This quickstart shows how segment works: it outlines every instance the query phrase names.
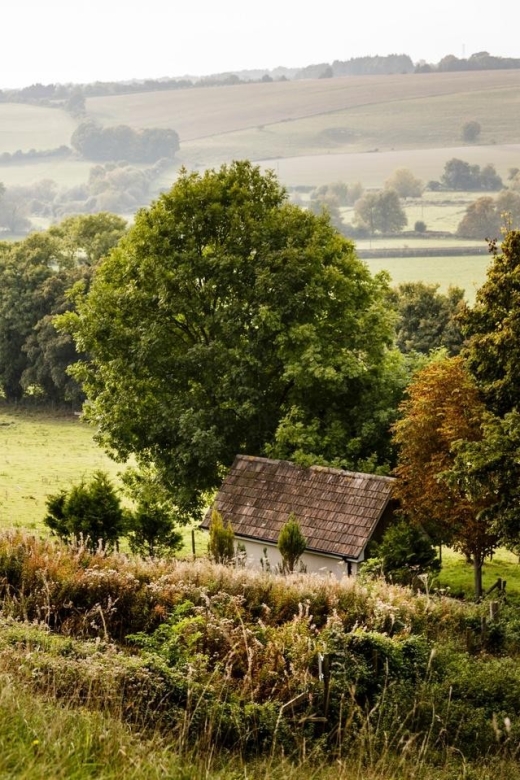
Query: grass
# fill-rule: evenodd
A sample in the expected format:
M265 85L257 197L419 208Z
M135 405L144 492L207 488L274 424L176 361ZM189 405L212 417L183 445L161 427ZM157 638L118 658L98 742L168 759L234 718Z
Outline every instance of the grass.
M57 148L62 145L70 146L70 140L78 122L65 112L60 110L17 103L0 103L0 153L7 152L12 153L18 150L27 151L32 149L41 150Z
M496 582L499 577L507 582L506 591L516 602L520 597L520 569L518 556L503 548L499 548L494 554L491 559L486 561L483 570L483 588L486 593ZM464 556L448 548L443 548L442 555L442 568L439 578L439 587L444 588L449 587L451 592L455 594L463 594L465 598L472 599L474 592L473 566L465 560Z
M94 431L72 414L55 414L2 405L0 409L0 527L23 528L29 530L42 530L46 496L63 488L68 488L75 482L101 468L115 478L123 466L112 461L94 441Z
M316 186L336 181L342 181L349 183L361 181L366 188L381 188L385 181L396 169L404 167L410 168L414 174L425 182L439 179L448 160L455 157L481 166L492 162L501 176L506 178L508 169L518 164L520 157L520 144L498 145L464 147L460 145L399 150L344 153L340 152L316 153L312 155L300 155L297 151L293 157L279 158L273 155L271 159L252 157L265 168L271 168L278 174L281 181L287 186L309 185ZM181 151L188 161L189 146L183 145ZM222 161L227 158L223 155L217 158ZM237 149L236 157L242 156Z
M28 162L18 165L0 166L0 179L6 187L15 186L26 186L44 179L53 179L60 187L69 188L87 181L93 163L89 161L71 159L59 160L52 158L46 160L39 160L35 162Z
M373 767L362 761L339 761L331 766L323 758L321 763L311 751L308 760L293 761L279 756L276 760L267 757L246 761L234 756L218 757L180 750L172 740L163 735L146 733L131 729L114 716L76 707L31 693L14 676L0 672L0 777L21 780L83 780L89 778L100 780L158 780L165 777L175 780L318 780L434 780L462 780L470 769L472 780L507 780L514 778L517 764L512 761L483 762L470 768L463 762L455 759L446 767L421 766L420 761L408 767L404 762L381 755Z
M44 533L43 518L45 514L45 503L48 495L69 488L83 477L87 477L99 469L108 473L116 484L120 484L118 476L125 466L114 462L94 441L94 430L71 413L56 413L19 407L0 405L0 529L17 528ZM192 555L192 528L182 528L183 543L179 555ZM204 555L207 550L207 533L195 529L195 547L197 555Z
M373 275L383 270L390 274L392 284L396 285L406 282L420 281L428 283L439 284L440 290L445 293L449 286L458 286L465 290L466 298L470 304L474 302L477 289L483 284L490 261L488 255L477 255L473 256L416 258L411 257L378 259L365 259L364 261Z
M515 143L518 139L516 129L520 113L518 90L520 79L519 71L485 71L445 74L380 76L251 84L228 87L150 92L138 94L89 98L86 103L87 113L105 125L129 124L134 127L175 127L183 142L251 129L259 130L289 123L285 135L291 138L293 147L299 136L297 122L318 122L304 129L303 136L312 137L328 128L345 127L345 114L352 116L359 112L358 124L369 134L375 123L384 130L394 116L396 128L394 148L405 145L429 147L432 135L441 138L444 145L451 146L460 136L460 127L467 114L480 120L483 125L483 143L492 139L497 143ZM490 103L502 106L507 102L508 110L488 123L494 128L488 139L487 118L491 114L485 110ZM338 147L333 134L324 133L321 143L322 148ZM447 114L453 116L453 127L446 128ZM404 108L408 107L405 124L402 120ZM430 134L424 139L424 126L429 128ZM372 121L366 125L367 112L372 115ZM425 99L430 107L425 117Z
M505 609L499 630L482 630L488 608L434 594L420 594L381 582L296 575L288 578L198 562L137 561L118 555L106 556L36 541L21 534L0 536L3 609L0 631L0 776L34 778L126 777L230 780L272 778L331 780L512 780L518 776L518 620ZM324 733L304 716L321 711L323 691L316 662L316 653L332 654L329 720ZM302 691L312 693L312 700L292 717L283 707ZM129 647L124 637L145 630Z

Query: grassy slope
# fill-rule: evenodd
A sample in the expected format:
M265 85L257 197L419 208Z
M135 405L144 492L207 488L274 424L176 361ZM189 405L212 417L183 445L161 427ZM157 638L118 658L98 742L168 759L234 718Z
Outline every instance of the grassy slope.
M310 80L264 84L251 84L220 88L207 88L93 98L87 100L87 112L105 124L126 123L136 127L174 127L184 142L220 134L316 117L329 117L341 112L362 110L374 113L377 122L386 124L387 116L402 117L402 102L419 101L419 109L409 114L408 129L401 127L397 138L410 131L424 114L423 99L436 101L427 118L430 124L433 116L441 127L445 112L443 100L455 109L456 133L460 137L460 126L466 118L463 112L467 106L479 113L474 118L485 122L490 113L486 109L488 100L508 101L508 114L493 122L495 142L499 143L519 141L514 124L520 114L519 71L489 71L476 73L441 74L346 78L327 80ZM421 144L430 147L433 134ZM445 145L451 145L455 139L447 135ZM495 135L499 131L506 137L499 139ZM326 127L321 120L320 131ZM331 126L338 126L333 118Z
M520 159L520 141L517 130L520 120L520 71L487 72L350 78L243 85L92 98L87 101L88 115L106 125L127 124L136 127L174 127L181 136L181 150L178 162L193 166L215 165L233 158L250 158L274 167L285 184L317 184L340 179L347 181L360 179L368 186L378 186L398 167L407 166L424 179L438 178L448 157L459 156L479 164L494 162L502 175ZM76 122L61 110L3 103L0 107L0 152L33 148L42 149L69 143ZM21 184L49 177L66 186L86 179L86 164L74 161L42 163L0 167L0 180L8 184ZM460 146L460 126L469 119L477 119L483 127L479 146ZM157 184L157 189L170 185L179 166L173 165Z
M77 125L77 121L61 110L15 103L0 103L0 152L8 152L12 153L18 150L27 151L34 149L38 150L51 149L64 145L69 145L71 136Z
M122 467L111 460L94 442L92 429L73 416L53 415L0 406L0 527L18 527L41 530L46 496L70 485L98 469L106 471L114 477Z

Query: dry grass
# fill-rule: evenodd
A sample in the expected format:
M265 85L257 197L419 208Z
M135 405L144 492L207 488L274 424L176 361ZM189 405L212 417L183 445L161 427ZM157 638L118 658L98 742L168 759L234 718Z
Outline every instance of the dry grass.
M0 103L0 152L14 152L18 150L27 151L31 149L50 149L65 145L69 145L71 136L77 125L77 121L65 112L60 110L15 103Z
M457 96L454 103L459 105L458 130L465 119L461 96L478 95L479 104L485 109L485 99L481 102L483 93L493 95L498 92L498 100L512 99L513 108L519 104L520 71L486 71L477 73L463 73L361 77L238 85L232 87L206 88L93 98L87 101L87 112L104 124L128 124L135 127L174 127L184 142L204 137L316 116L328 115L369 106L378 106L376 113L380 115L382 106L407 101L430 99L438 100L444 96Z
M508 168L520 164L520 143L501 146L497 145L468 147L454 146L443 148L416 149L357 153L334 153L289 157L285 159L268 159L262 158L258 161L263 167L273 169L278 175L283 184L287 186L308 185L318 186L340 180L349 183L361 181L366 188L375 188L382 187L385 181L396 169L404 167L410 168L416 176L426 182L432 179L438 180L442 174L446 162L453 157L465 160L473 164L484 165L490 163L495 165L499 174L506 177Z

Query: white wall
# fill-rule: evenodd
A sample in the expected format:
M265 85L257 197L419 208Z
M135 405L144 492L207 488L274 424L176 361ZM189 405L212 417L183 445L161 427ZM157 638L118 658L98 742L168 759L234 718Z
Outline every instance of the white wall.
M242 544L246 549L245 562L246 568L262 569L261 560L265 558L264 548L267 552L267 557L272 571L281 570L282 564L281 556L276 545L242 539L237 537L234 545ZM334 575L339 579L348 574L347 565L339 558L305 551L300 560L308 573L318 573L327 576ZM358 569L359 563L351 562L351 575L356 576ZM295 571L300 569L298 563Z

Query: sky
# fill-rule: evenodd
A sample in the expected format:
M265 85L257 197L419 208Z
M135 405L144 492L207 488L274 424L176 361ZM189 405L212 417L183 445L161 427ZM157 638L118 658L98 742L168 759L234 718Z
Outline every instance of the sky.
M146 0L3 0L1 7L0 88L17 88L36 83L75 83L209 74L243 69L296 67L366 55L406 53L415 61L437 62L448 53L460 57L484 50L499 56L520 57L520 3L516 0L388 0L261 0Z

